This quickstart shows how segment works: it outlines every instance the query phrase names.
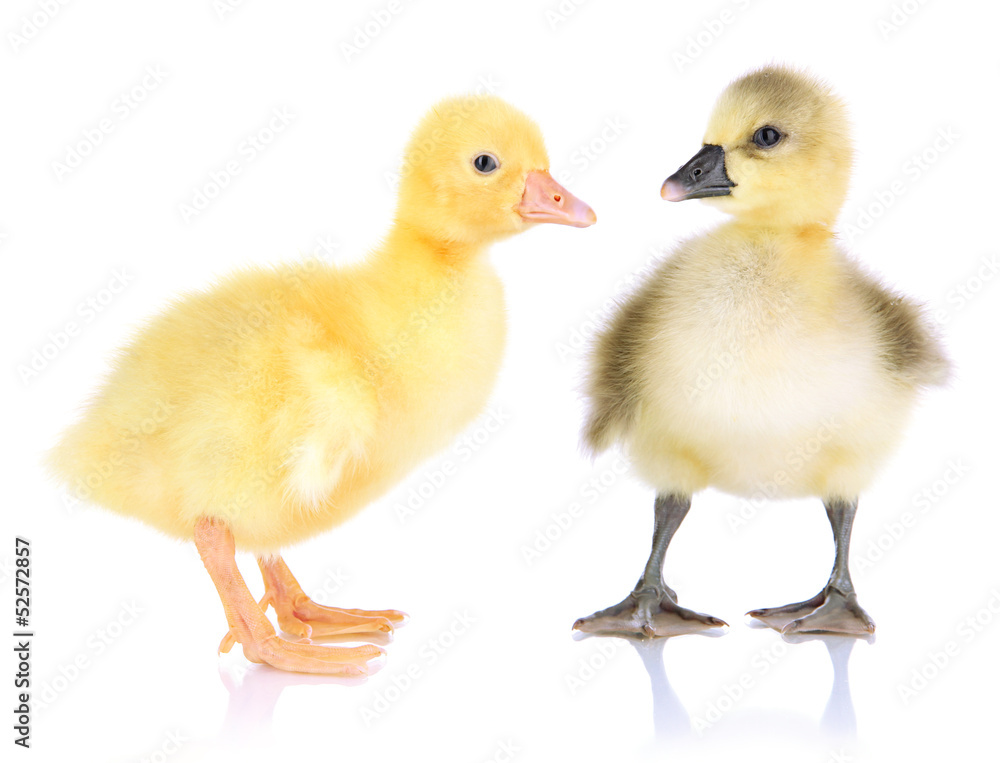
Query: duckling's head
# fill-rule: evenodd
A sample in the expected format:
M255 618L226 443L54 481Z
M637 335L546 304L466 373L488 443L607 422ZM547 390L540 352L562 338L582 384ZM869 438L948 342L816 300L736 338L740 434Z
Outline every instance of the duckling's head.
M705 134L703 148L664 183L660 195L671 202L703 197L742 220L773 226L820 224L832 226L846 196L853 153L845 107L826 85L802 72L783 66L769 66L750 73L731 83L718 99Z
M540 130L530 118L494 95L452 97L436 105L417 127L406 150L400 183L396 221L435 240L477 246L504 238L537 223L548 222L586 228L597 220L591 208L556 183L548 173L548 158Z

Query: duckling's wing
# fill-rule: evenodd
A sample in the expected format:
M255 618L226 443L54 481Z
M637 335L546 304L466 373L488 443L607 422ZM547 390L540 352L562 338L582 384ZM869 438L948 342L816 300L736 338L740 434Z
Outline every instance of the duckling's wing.
M628 432L635 420L640 396L640 363L644 347L655 325L656 307L661 303L670 268L669 261L664 267L624 301L610 322L599 335L592 351L585 389L590 404L583 435L585 443L592 452L598 453L606 449Z
M903 297L889 290L868 274L856 269L851 275L852 284L865 312L871 319L875 332L881 359L887 369L902 382L915 386L942 385L948 377L950 364L920 308Z

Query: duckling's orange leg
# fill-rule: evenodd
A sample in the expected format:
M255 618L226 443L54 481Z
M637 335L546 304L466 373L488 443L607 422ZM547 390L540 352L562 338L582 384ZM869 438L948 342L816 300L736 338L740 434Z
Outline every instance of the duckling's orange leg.
M235 541L227 526L218 519L204 518L196 523L194 537L197 548L222 600L230 630L220 646L220 651L227 651L235 641L240 643L248 660L259 663L266 663L276 668L294 672L315 673L347 677L364 677L368 672L365 663L384 654L383 650L373 644L352 648L334 648L309 644L294 643L279 638L262 610L249 591L235 561Z
M688 495L658 495L655 504L655 517L652 549L643 574L633 591L623 601L576 621L573 628L585 632L606 635L629 634L654 637L666 637L728 626L721 619L682 607L678 604L675 592L662 581L662 569L666 549L690 508L691 500Z
M305 637L361 633L391 633L395 626L401 625L408 619L406 614L396 610L371 611L328 607L313 602L305 593L281 557L258 557L258 561L265 583L265 595L260 604L265 608L269 604L275 608L279 625L285 632Z
M868 638L874 633L875 625L872 619L859 605L850 576L848 562L850 537L857 506L857 499L849 501L837 498L825 500L824 505L833 531L836 548L835 560L829 581L823 590L813 598L785 606L753 610L746 613L783 634L822 632Z

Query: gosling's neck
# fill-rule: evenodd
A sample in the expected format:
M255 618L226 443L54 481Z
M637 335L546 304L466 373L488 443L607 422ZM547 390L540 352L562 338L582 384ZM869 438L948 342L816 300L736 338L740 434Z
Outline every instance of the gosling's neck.
M761 203L740 200L732 204L720 204L721 208L733 215L732 225L750 234L818 240L831 238L843 202L840 195L830 199L809 198L807 190L803 190L804 198L793 198L780 194Z
M727 232L770 261L775 268L772 272L794 284L799 298L803 299L802 306L809 306L814 313L826 316L836 309L841 261L834 243L834 234L831 222L825 219L778 219L762 220L755 216L739 216L730 223Z
M780 240L792 242L808 247L822 248L831 243L834 237L834 226L836 214L818 214L804 215L795 210L783 210L779 208L767 210L753 210L735 215L726 227L735 233L751 240Z

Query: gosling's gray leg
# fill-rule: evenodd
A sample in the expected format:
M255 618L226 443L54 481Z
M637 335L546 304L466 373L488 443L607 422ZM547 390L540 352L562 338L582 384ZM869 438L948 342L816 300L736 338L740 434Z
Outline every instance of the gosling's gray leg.
M780 607L752 610L747 614L784 633L824 632L845 634L853 636L868 637L874 633L875 624L858 603L850 575L848 562L850 538L858 503L857 498L850 500L831 498L823 502L833 533L836 546L836 556L830 578L825 588L816 596L808 600Z
M663 582L662 571L664 556L671 539L686 515L691 505L690 495L658 495L655 502L655 519L652 549L644 571L634 590L622 602L576 621L574 628L584 632L604 634L631 634L643 636L673 636L727 625L723 620L678 606L675 592Z

